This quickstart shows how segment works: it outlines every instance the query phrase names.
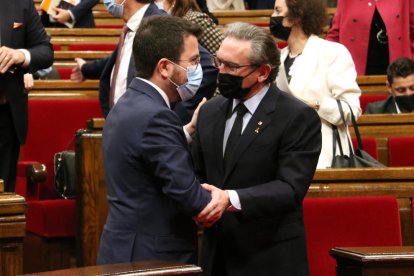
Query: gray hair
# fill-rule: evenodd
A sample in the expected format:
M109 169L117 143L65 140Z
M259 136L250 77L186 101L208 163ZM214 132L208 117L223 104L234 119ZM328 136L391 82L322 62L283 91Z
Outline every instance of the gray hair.
M250 24L242 22L237 22L227 25L227 26L224 32L224 38L229 37L245 41L251 41L251 49L249 59L251 64L257 65L259 66L267 64L271 66L272 70L267 79L266 82L269 83L273 82L277 76L280 63L280 52L274 40L270 34L263 28Z

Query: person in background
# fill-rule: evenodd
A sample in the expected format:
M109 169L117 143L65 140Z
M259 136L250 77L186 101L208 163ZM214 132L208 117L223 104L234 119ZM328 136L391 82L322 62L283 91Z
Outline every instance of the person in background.
M414 0L383 0L379 1L363 0L338 0L336 12L331 27L328 32L326 39L331 41L338 42L346 46L353 58L358 75L385 75L388 66L390 62L401 57L406 57L413 58L414 50Z
M338 107L337 100L341 100L347 123L351 123L350 111L346 102L350 105L357 119L361 112L359 98L361 93L357 83L355 67L350 53L343 45L322 39L317 35L321 34L327 19L323 0L305 0L301 1L287 0L276 0L273 14L270 20L270 31L277 38L288 42L288 46L281 50L281 61L279 73L276 79L276 85L283 91L290 93L317 111L322 123L322 133L323 145L317 168L327 168L331 166L333 157L333 132L332 125L337 125L342 143L346 143L348 129L343 125ZM345 146L344 151L348 154L349 149Z
M194 162L197 175L203 180L227 191L230 199L227 210L218 222L211 227L204 229L201 263L204 276L231 276L308 275L305 230L303 222L302 203L313 177L321 148L320 121L316 111L292 96L278 89L274 84L280 62L278 50L271 35L264 29L250 24L238 22L228 25L224 33L224 39L217 53L216 64L220 70L218 84L221 95L213 98L202 106L199 113L195 138L192 145ZM210 213L203 211L196 217L203 220Z
M246 1L247 5L247 8L250 9L273 9L275 2L275 0L259 0L261 1L255 0L248 0Z
M52 65L53 61L53 49L49 39L41 22L32 0L3 0L0 12L0 127L0 179L4 180L6 192L14 192L18 158L21 145L25 143L27 133L28 117L28 95L25 89L24 79L23 75L28 72L32 73L40 69L46 68Z
M188 82L188 71L196 71L200 66L200 58L197 39L201 28L181 18L169 16L151 16L142 21L134 39L133 54L137 73L125 93L107 116L102 136L103 156L108 196L108 216L101 238L97 264L105 264L129 262L143 260L162 260L197 264L197 228L192 218L204 209L208 212L214 211L215 215L202 222L209 225L219 219L225 208L228 197L226 192L207 184L201 186L194 173L191 157L180 119L170 108L176 102L189 96L176 89Z
M202 30L202 33L199 39L200 44L204 47L211 53L215 54L217 51L223 39L222 33L218 30L216 25L207 14L203 13L198 6L195 0L164 0L163 4L165 11L174 16L182 17L184 19L196 24L200 26Z
M83 59L76 59L77 65L72 69L71 80L75 82L83 82L86 78L93 79L100 79L99 86L99 94L100 104L105 118L112 107L125 92L130 82L135 76L135 67L134 60L132 56L132 47L134 35L140 24L142 19L149 16L158 15L164 15L168 16L165 11L159 9L153 1L149 0L104 0L105 8L115 17L122 18L125 22L124 29L126 34L123 45L120 50L121 42L110 56L97 60L86 63ZM204 97L208 99L214 94L217 84L217 70L211 63L211 54L203 47L199 46L200 55L201 59L200 63L202 68L202 79L196 78L189 89L197 92L194 97L186 101L182 101L175 104L173 109L179 116L184 124L190 122L194 111ZM119 64L116 77L114 78L117 59Z
M71 7L67 9L61 8L55 8L56 14L57 15L53 16L48 14L42 10L41 16L42 22L45 27L51 27L58 28L62 27L64 28L68 27L73 28L95 28L95 23L93 14L92 10L95 5L99 3L99 0L73 0L71 1L65 1L69 3L71 2L75 3ZM65 2L64 0L61 2Z
M390 64L387 70L387 80L386 85L390 96L385 100L367 104L365 113L368 114L400 113L408 113L414 111L414 61L409 58L399 58Z

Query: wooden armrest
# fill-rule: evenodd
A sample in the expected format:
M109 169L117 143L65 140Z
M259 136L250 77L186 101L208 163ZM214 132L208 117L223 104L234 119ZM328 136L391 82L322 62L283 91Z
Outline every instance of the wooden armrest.
M40 163L37 163L33 164L27 165L26 170L27 179L32 183L42 182L46 181L47 174L47 170L45 165Z

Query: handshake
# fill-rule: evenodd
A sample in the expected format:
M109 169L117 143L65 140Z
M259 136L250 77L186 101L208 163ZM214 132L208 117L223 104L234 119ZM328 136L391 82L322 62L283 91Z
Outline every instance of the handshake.
M197 216L193 218L198 226L203 227L210 227L219 220L224 212L231 204L229 196L227 192L216 187L205 183L206 184L201 184L202 188L211 193L212 199L206 206Z

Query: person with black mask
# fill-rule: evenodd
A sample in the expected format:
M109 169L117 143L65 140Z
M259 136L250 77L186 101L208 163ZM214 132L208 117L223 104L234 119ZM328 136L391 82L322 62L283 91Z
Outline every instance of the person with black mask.
M349 104L357 119L361 113L359 98L361 93L357 83L355 66L349 51L341 44L319 38L327 21L324 0L305 0L301 1L287 0L276 0L274 11L270 20L270 31L276 38L288 41L288 46L281 50L281 61L279 73L276 79L276 84L279 89L290 93L316 110L321 118L323 143L322 150L318 164L319 169L331 167L333 156L333 132L332 125L337 125L342 143L346 145L348 129L343 125L338 107L337 100L341 101L347 124L351 123ZM348 155L349 148L344 146L344 154Z
M278 89L274 83L278 70L280 61L279 52L270 34L262 28L245 23L237 22L227 26L222 43L213 61L219 69L218 87L222 95L213 98L201 107L192 148L196 173L204 180L229 192L230 204L218 222L211 227L205 228L201 261L204 276L219 275L235 276L294 275L308 275L305 232L303 223L302 204L314 174L321 147L320 121L316 111L292 96ZM209 212L202 211L196 219L208 220Z
M366 110L365 114L403 113L409 113L414 111L414 61L409 58L399 58L390 64L387 69L387 80L386 85L390 96L385 100L367 104Z

